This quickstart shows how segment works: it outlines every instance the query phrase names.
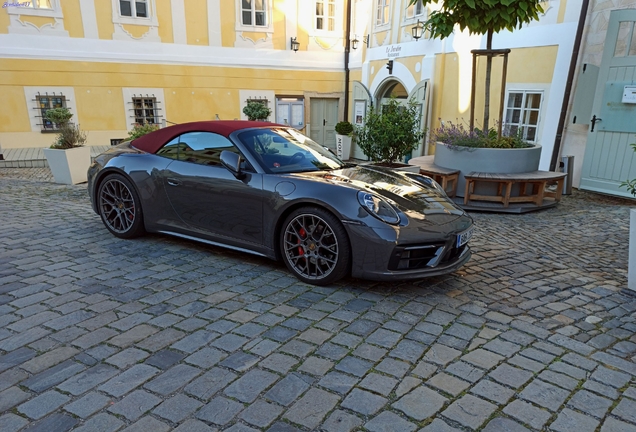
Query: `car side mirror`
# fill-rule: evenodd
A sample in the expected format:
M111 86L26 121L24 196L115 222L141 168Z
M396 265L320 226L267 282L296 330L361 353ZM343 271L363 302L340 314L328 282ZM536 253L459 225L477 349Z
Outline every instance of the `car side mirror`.
M239 178L242 176L240 167L241 161L241 156L234 152L225 150L221 152L220 159L221 164L231 172L235 177Z

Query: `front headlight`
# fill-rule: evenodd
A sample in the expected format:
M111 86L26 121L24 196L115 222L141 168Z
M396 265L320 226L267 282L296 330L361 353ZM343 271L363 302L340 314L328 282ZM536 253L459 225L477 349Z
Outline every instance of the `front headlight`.
M374 216L389 224L399 224L400 219L394 208L387 202L381 198L373 194L359 190L357 197L360 204L363 207Z

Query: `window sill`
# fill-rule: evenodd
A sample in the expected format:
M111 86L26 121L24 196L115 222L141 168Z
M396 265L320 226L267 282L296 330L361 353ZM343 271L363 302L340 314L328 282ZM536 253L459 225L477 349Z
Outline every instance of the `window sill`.
M6 8L8 14L11 15L37 16L42 17L63 18L63 15L61 9L39 9L23 7L16 7L12 6Z

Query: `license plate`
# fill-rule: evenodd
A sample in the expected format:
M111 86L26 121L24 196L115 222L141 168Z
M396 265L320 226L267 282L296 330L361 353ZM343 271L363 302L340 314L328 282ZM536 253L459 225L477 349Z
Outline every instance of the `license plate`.
M457 235L457 246L458 248L464 246L472 237L474 230L473 226L467 230Z

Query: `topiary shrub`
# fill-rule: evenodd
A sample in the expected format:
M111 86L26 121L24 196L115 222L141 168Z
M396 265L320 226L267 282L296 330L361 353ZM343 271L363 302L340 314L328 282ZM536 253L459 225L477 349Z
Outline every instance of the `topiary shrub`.
M247 116L249 121L262 121L267 120L270 115L272 111L263 103L256 101L248 101L246 106L243 109L243 113Z
M353 134L354 128L352 124L350 122L346 121L342 121L342 122L337 123L335 127L336 134L350 136Z

